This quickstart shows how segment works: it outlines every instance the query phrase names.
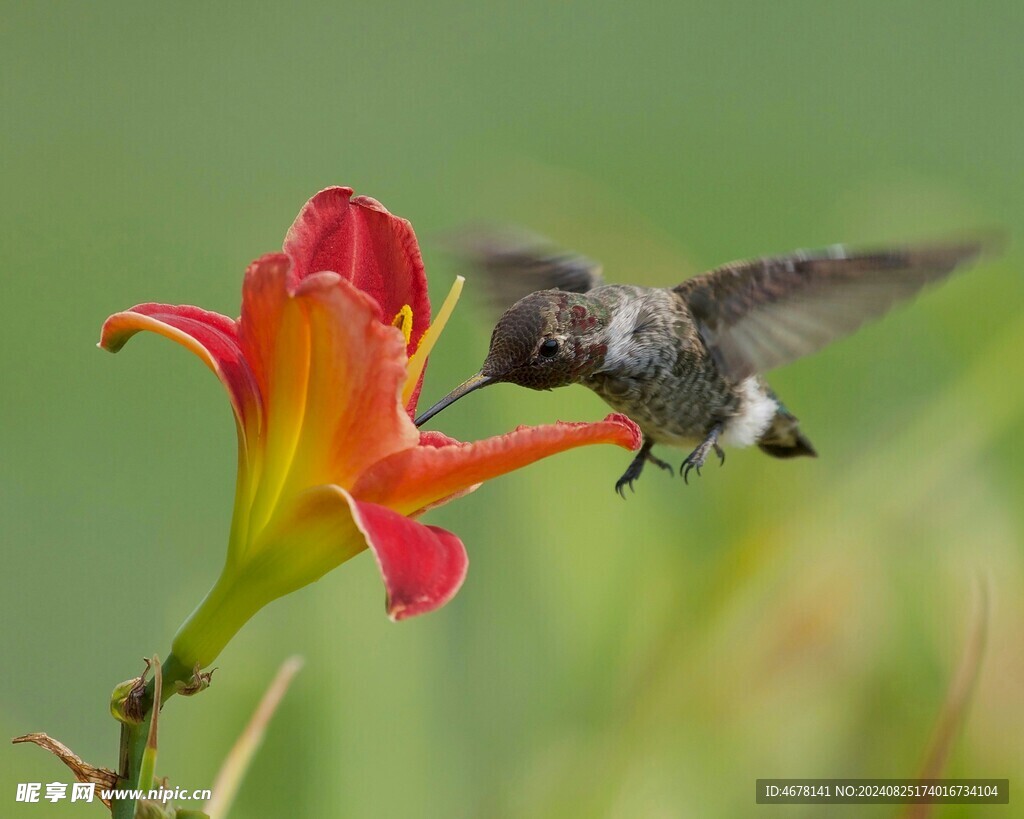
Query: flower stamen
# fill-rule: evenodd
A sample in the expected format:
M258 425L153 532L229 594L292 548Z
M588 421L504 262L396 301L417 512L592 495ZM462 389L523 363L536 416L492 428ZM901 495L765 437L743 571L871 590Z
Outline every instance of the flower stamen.
M402 400L403 404L408 404L419 378L422 373L429 355L452 313L461 294L465 280L464 276L458 275L455 280L434 321L423 334L416 350L408 360L406 381L403 389Z
M400 329L403 334L407 347L411 340L413 325L413 312L410 305L404 304L392 321L392 326Z

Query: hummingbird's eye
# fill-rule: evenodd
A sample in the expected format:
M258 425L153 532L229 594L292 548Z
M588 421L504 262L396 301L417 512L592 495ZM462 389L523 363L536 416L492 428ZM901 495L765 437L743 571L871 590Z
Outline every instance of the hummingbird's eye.
M550 358L557 354L559 347L559 342L555 339L548 338L540 345L539 352L540 356L546 358Z

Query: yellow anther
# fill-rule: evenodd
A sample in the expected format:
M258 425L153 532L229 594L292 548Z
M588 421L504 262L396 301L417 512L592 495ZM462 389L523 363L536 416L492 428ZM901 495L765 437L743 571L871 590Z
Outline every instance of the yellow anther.
M395 316L392 323L393 326L401 330L404 336L406 345L410 344L413 324L413 314L411 306L406 303Z

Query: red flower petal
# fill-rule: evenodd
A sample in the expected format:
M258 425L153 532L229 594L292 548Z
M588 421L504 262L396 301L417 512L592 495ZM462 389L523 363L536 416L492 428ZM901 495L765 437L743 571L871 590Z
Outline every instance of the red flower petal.
M294 369L297 358L303 358L307 355L303 344L297 344L290 338L297 330L286 321L290 298L287 286L290 261L284 253L265 254L250 264L243 278L241 316L238 322L239 343L259 384L264 400L268 400L272 392L271 383L280 371ZM282 345L282 335L289 335L289 340Z
M352 188L332 187L319 192L307 202L286 235L283 249L292 261L290 288L294 290L303 279L316 272L333 271L373 297L380 308L380 320L389 324L406 304L413 310L412 336L408 349L410 356L430 322L430 307L422 260L414 232L409 222L391 214L377 201L365 196L352 197Z
M182 345L197 355L218 377L227 389L236 418L243 429L255 430L259 427L261 416L261 398L256 380L239 342L236 322L223 315L192 306L145 303L109 317L103 325L99 346L111 352L118 352L133 335L142 330L153 331Z
M365 536L368 545L375 554L387 591L387 612L396 621L431 611L443 605L453 597L465 579L468 560L463 544L455 535L439 527L425 526L382 506L350 500L355 522Z
M300 439L296 442L292 472L301 485L292 485L294 491L313 484L332 482L349 488L364 470L381 459L418 444L419 434L398 400L406 377L403 337L395 328L381 324L374 318L375 306L371 298L334 273L323 272L307 277L296 291L295 302L301 308L308 331L308 374Z
M440 447L454 445L458 445L462 442L450 437L439 431L433 430L421 430L419 445L421 446Z
M308 585L368 547L374 552L386 587L388 616L397 620L429 612L450 600L464 581L468 562L464 547L457 537L438 527L428 527L374 504L360 503L339 486L322 484L285 499L274 518L233 568L222 575L209 595L180 629L171 646L176 656L188 665L207 666L251 616L270 601Z
M610 443L634 450L641 445L640 429L623 414L611 414L599 423L559 423L537 427L520 427L511 433L477 442L445 446L423 445L391 455L373 466L362 475L351 492L359 499L385 505L404 514L412 514L458 494L486 480L522 467L549 455L587 444Z

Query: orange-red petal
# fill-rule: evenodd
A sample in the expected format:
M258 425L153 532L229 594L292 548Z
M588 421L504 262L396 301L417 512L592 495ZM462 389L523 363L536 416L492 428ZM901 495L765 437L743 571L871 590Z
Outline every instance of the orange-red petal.
M332 483L351 488L358 476L370 465L398 451L416 446L420 436L398 399L405 379L404 340L399 330L376 320L373 299L334 273L319 273L306 277L296 291L295 300L303 312L309 335L309 372L301 434L296 447L292 469L291 490L320 483Z
M421 256L414 232L409 222L393 215L377 201L369 197L353 195L351 187L332 187L321 191L306 203L288 232L283 249L292 261L290 288L295 289L307 276L324 271L335 272L372 297L380 307L378 320L389 323L407 304L412 310L413 322L408 351L410 356L430 322L430 306Z
M289 478L305 414L310 362L310 336L304 312L288 290L289 260L284 254L268 254L252 263L247 270L243 284L239 341L260 387L265 414L260 443L264 456L247 522L252 531L258 531L267 523Z
M468 565L468 559L463 543L453 534L436 526L425 526L383 506L351 500L351 505L354 518L376 558L387 592L387 613L394 621L429 612L447 603L455 594L464 581Z
M463 544L455 535L437 527L426 526L379 505L357 501L341 487L330 485L315 487L290 500L261 537L245 570L248 581L261 587L264 595L276 597L306 585L368 546L374 554L386 588L388 615L397 620L425 613L441 606L453 597L465 579L468 560Z
M271 383L279 369L290 368L294 362L287 360L281 365L279 338L282 334L289 297L287 286L290 262L284 253L265 254L250 264L243 278L241 316L238 322L238 333L239 343L264 396L270 395Z
M549 455L587 444L610 443L629 449L637 449L641 442L640 429L622 414L611 414L598 423L559 423L536 427L520 427L507 434L472 443L436 446L430 439L417 447L394 454L376 464L363 474L351 492L360 500L384 505L403 514L412 514L458 494L486 480L522 467Z
M155 332L180 344L194 353L214 372L226 388L237 420L241 428L254 431L259 427L261 412L261 398L257 382L240 345L236 322L226 316L189 305L172 305L153 303L144 303L110 316L103 325L99 346L111 352L118 352L130 338L138 332L146 330Z
M246 560L226 569L206 598L182 626L171 645L176 656L188 665L208 666L245 622L267 603L311 583L368 547L373 551L385 583L388 615L397 620L428 612L451 600L465 578L468 560L459 538L441 528L425 526L380 506L358 502L341 487L323 484L286 499L266 529L260 534Z

